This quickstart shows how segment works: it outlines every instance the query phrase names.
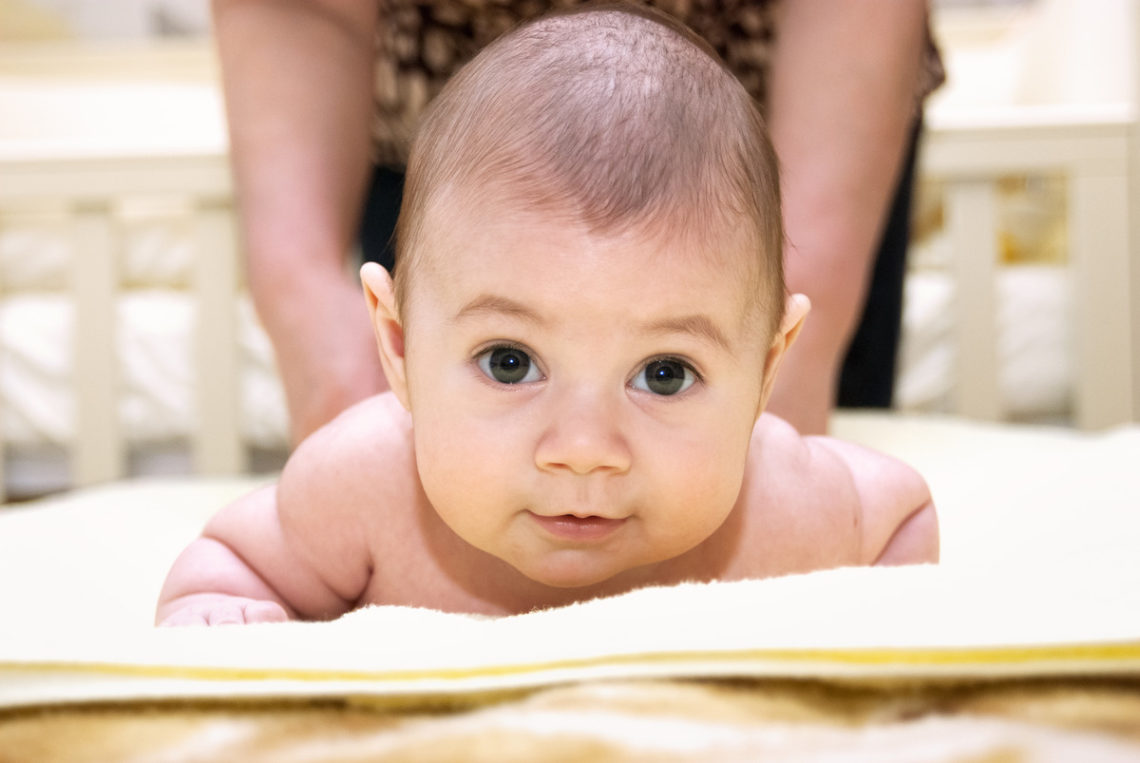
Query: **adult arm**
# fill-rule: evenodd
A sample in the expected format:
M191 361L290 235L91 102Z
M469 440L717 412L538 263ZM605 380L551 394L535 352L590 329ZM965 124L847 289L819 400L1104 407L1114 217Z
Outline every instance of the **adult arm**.
M377 0L213 0L213 13L229 121L231 154L248 264L250 289L258 312L274 346L288 404L294 444L352 403L386 387L359 288L345 264L355 236L370 162L369 139L374 41L377 18Z
M768 111L769 127L780 162L787 246L785 261L788 289L809 295L814 309L796 343L785 358L768 408L806 434L824 432L835 400L839 368L862 308L872 265L915 119L917 87L926 35L926 4L921 0L865 0L861 2L833 2L829 0L784 0L770 72Z

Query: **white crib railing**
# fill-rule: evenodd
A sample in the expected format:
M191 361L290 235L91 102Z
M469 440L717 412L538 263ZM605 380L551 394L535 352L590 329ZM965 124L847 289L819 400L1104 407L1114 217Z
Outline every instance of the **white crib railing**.
M1075 384L1073 406L1076 425L1089 430L1137 420L1140 379L1133 377L1140 355L1132 272L1139 267L1129 243L1130 214L1135 203L1130 186L1130 144L1135 128L1131 114L1124 108L1081 115L1049 109L1021 109L1003 116L991 113L984 118L935 124L927 132L920 162L921 175L944 182L946 213L956 278L956 412L969 417L996 420L1004 417L998 383L995 283L998 241L995 210L996 184L1002 176L1053 174L1062 176L1066 182L1068 211L1068 257L1073 294L1076 346L1072 348Z
M235 317L239 259L234 235L229 166L222 153L203 156L119 157L76 159L0 160L0 215L34 204L58 205L69 211L74 255L70 288L75 307L73 379L76 408L76 436L69 446L73 484L81 486L112 480L124 476L127 450L118 416L120 374L115 347L114 305L119 289L119 223L115 210L122 200L133 197L167 197L180 199L192 210L195 245L193 288L197 307L195 350L196 427L191 439L195 471L202 474L233 474L245 470L246 458L238 426L238 348Z

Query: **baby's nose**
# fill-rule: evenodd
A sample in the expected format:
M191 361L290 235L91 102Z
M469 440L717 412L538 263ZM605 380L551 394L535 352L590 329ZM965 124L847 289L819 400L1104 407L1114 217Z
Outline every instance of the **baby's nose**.
M572 396L568 395L552 404L552 414L536 448L535 459L539 468L549 471L566 471L582 475L600 471L623 473L629 470L631 459L630 447L622 427L617 404L605 400L604 395L581 393Z

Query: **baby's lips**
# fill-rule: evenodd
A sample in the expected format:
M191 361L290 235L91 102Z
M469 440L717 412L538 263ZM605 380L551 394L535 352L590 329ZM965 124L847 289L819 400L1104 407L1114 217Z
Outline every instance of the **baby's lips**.
M531 512L535 520L547 533L564 540L587 541L604 539L620 528L625 522L626 518L609 518L597 515L590 515L580 516L576 514L542 515Z

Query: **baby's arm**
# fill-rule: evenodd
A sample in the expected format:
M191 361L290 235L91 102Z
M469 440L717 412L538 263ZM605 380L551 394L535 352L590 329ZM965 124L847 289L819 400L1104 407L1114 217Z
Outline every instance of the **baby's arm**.
M829 438L811 438L838 456L850 472L859 504L862 529L862 556L865 562L881 565L898 565L937 562L939 558L939 531L936 511L928 486L920 474L910 466L888 455L857 445Z
M389 410L393 405L377 398L355 407L302 442L288 462L277 485L256 491L227 506L208 523L201 537L192 543L175 562L161 591L156 620L166 625L275 621L289 618L328 619L344 613L357 604L371 580L372 556L369 540L375 533L366 526L384 500L377 501L370 463L390 463L406 444L396 436L379 437L377 433L393 432Z
M239 553L227 539L232 535L231 526L244 520L247 525L276 521L267 515L275 509L275 488L265 488L242 498L224 509L209 522L202 535L182 552L169 572L160 594L155 623L162 625L215 625L286 620L297 615L284 599Z
M918 509L909 514L897 528L875 561L875 565L900 565L939 561L940 549L938 519L932 499L928 499Z
M351 604L332 590L286 537L277 503L278 487L272 486L254 492L227 506L210 520L200 537L188 546L175 562L163 586L156 615L156 623L163 625L210 625L278 621L300 617L330 617L347 610Z

